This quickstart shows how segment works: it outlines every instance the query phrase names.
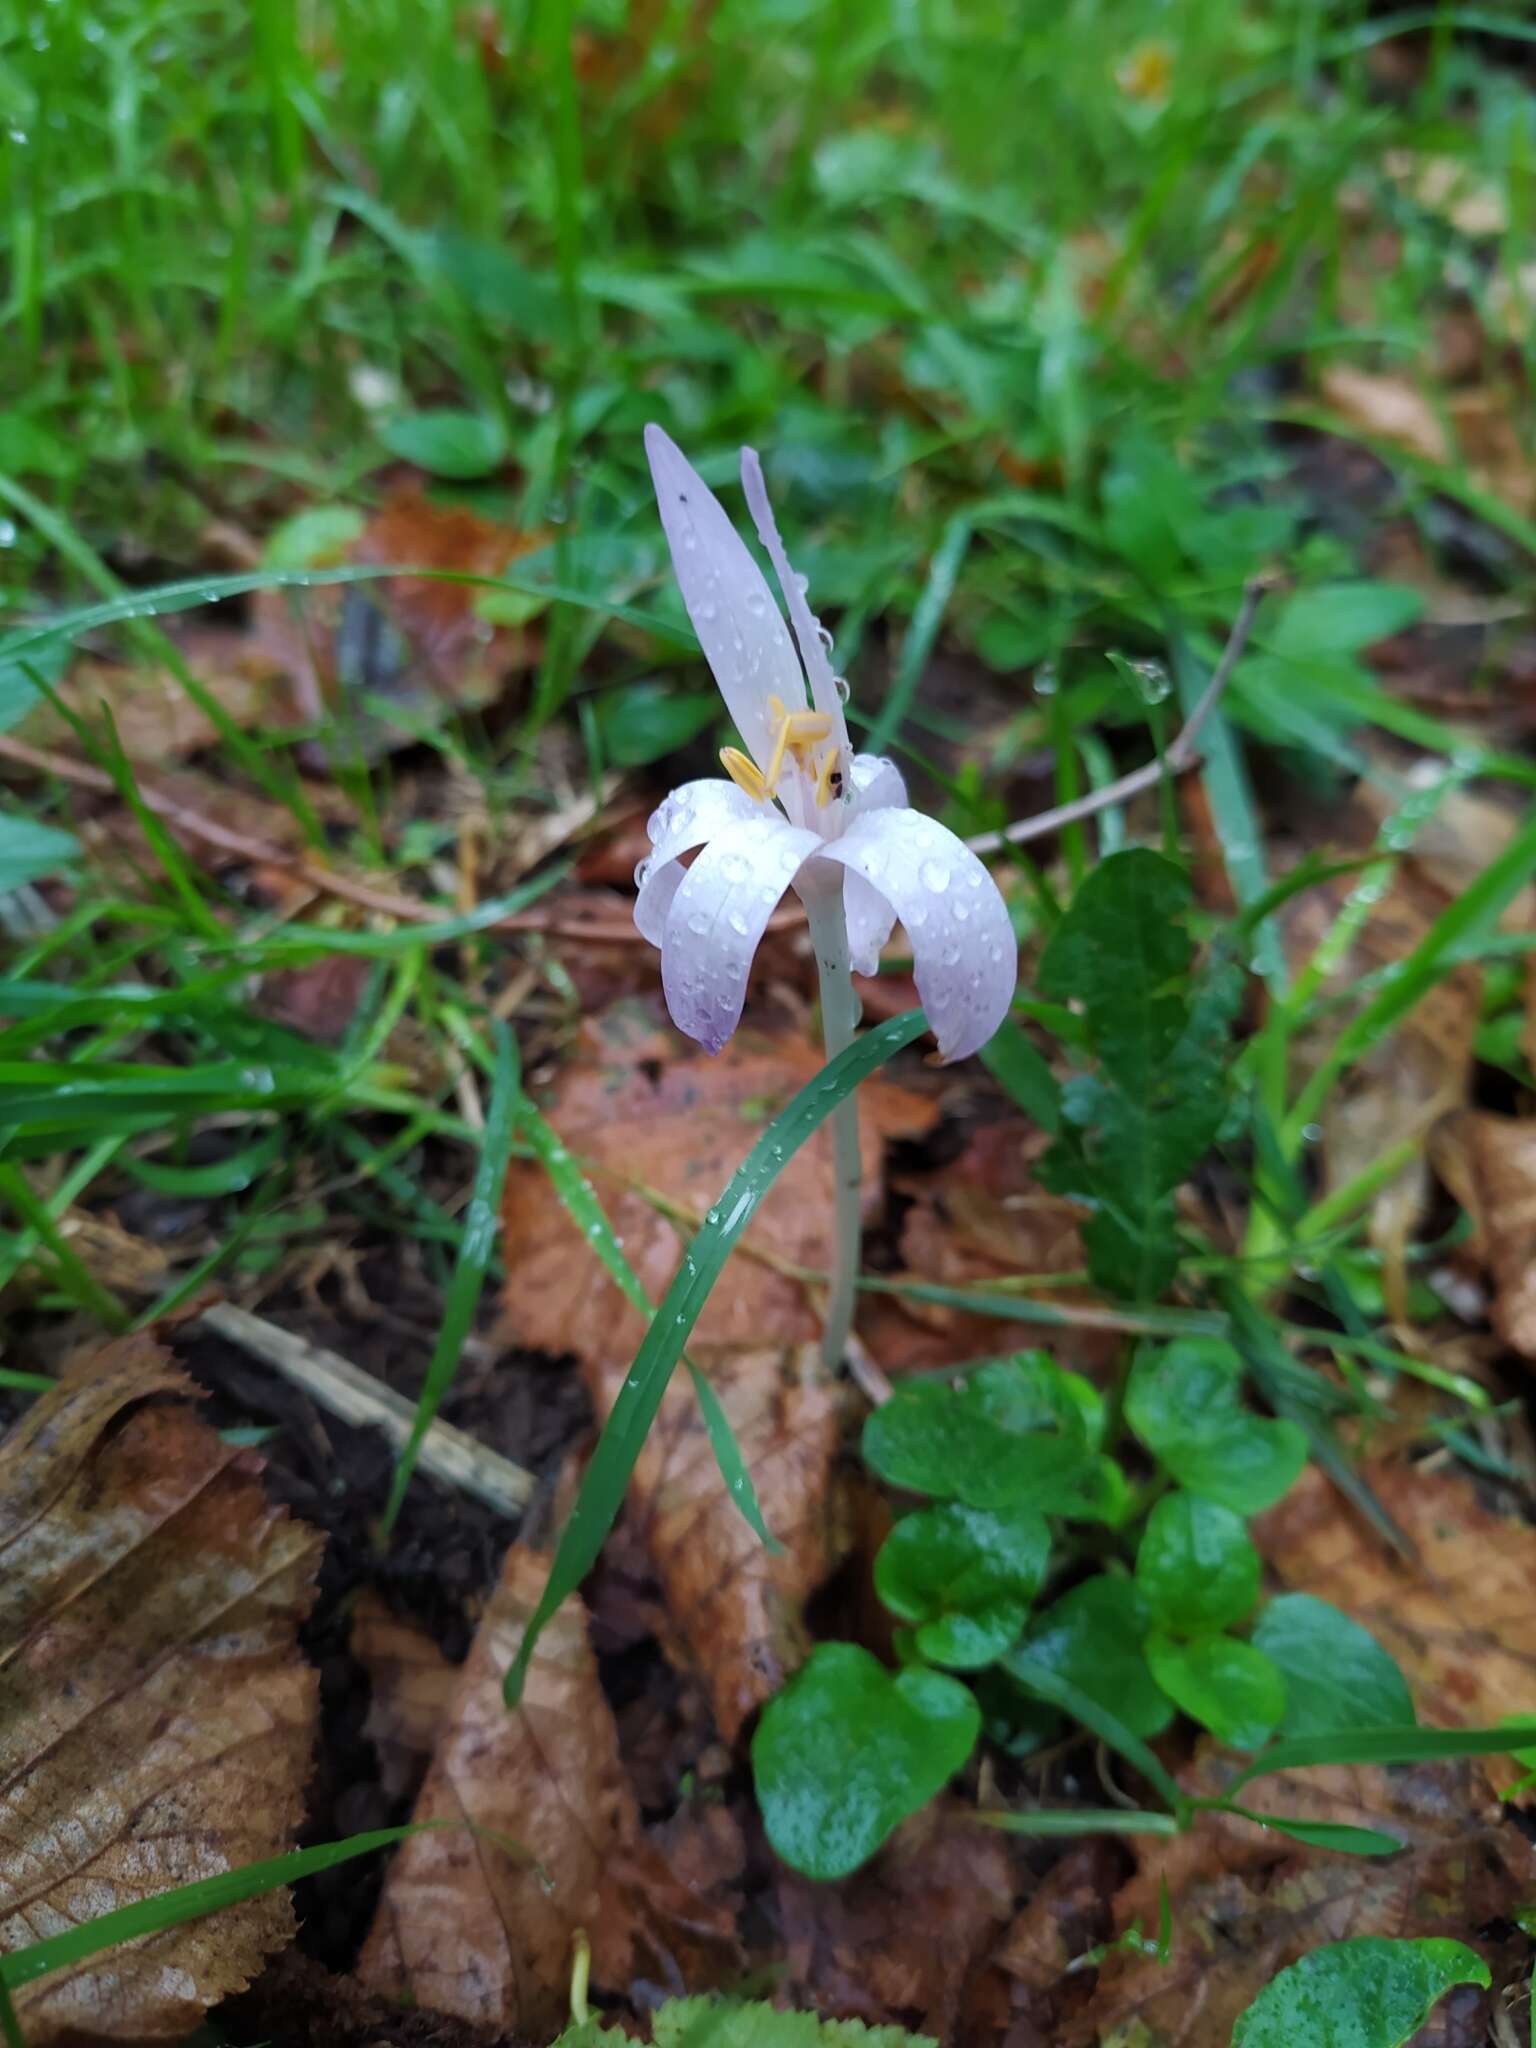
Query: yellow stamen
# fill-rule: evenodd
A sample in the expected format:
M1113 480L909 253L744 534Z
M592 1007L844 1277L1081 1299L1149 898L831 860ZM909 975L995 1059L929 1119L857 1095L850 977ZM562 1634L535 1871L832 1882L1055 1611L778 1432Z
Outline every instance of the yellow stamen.
M775 744L764 779L767 789L771 792L776 790L782 771L786 752L789 745L793 715L786 712L780 699L775 696L769 698L769 711L776 721Z
M834 747L828 750L821 762L817 775L814 796L817 809L826 808L832 800L831 780L840 760L840 750Z
M719 757L722 766L733 782L758 803L767 801L770 787L751 759L739 749L727 747L721 750Z

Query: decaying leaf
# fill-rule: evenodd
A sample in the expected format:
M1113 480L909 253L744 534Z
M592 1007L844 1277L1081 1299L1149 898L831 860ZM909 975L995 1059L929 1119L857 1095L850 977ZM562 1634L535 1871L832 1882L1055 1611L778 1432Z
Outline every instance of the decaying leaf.
M169 1888L273 1856L290 1846L301 1812L316 1717L316 1679L296 1654L295 1632L311 1598L321 1539L264 1500L256 1454L226 1444L184 1406L145 1405L147 1397L193 1391L153 1338L136 1334L75 1360L0 1449L0 1948L9 1951ZM180 2039L221 1996L245 1985L293 1929L286 1892L138 1940L39 1979L15 2000L31 2048L68 2036L137 2041Z
M178 760L216 744L220 729L168 665L103 661L86 655L75 662L57 689L62 705L94 730L102 730L104 706L129 761L158 765ZM292 725L297 714L281 660L249 634L231 627L202 625L182 629L176 636L184 665L236 728ZM76 743L70 721L48 701L37 703L20 725L21 736L36 746L72 748Z
M416 1792L434 1748L460 1676L425 1630L394 1615L375 1592L366 1588L353 1609L351 1651L370 1676L371 1696L364 1732L378 1753L381 1787L391 1801Z
M630 1510L643 1533L665 1592L668 1621L692 1665L704 1675L720 1734L733 1743L748 1718L802 1662L810 1644L801 1618L805 1600L831 1571L838 1555L827 1496L840 1439L840 1407L813 1345L699 1355L738 1440L768 1525L784 1548L778 1555L766 1549L725 1490L697 1398L685 1375L675 1377L634 1470ZM599 1406L612 1404L624 1367L598 1368L590 1374Z
M1149 1847L1137 1875L1116 1900L1116 1926L1156 1924L1160 1880L1167 1877L1177 1934L1170 1963L1120 1953L1105 1960L1091 2006L1057 2036L1061 2048L1228 2048L1234 2021L1276 1971L1319 1944L1362 1936L1445 1935L1474 1943L1492 1966L1496 1993L1525 1961L1525 1938L1510 1938L1509 1910L1536 1883L1536 1851L1481 1787L1474 1767L1460 1763L1387 1772L1339 1767L1262 1779L1242 1795L1267 1811L1299 1819L1339 1820L1396 1833L1406 1845L1395 1857L1370 1860L1300 1851L1283 1837L1226 1816L1206 1815L1195 1834ZM1419 2041L1427 2048L1481 2048L1494 1995L1471 1987L1447 2000ZM1236 1767L1206 1748L1185 1780L1191 1790L1217 1792Z
M1318 383L1328 406L1346 422L1376 438L1401 447L1429 462L1442 465L1454 459L1454 450L1444 422L1421 390L1402 374L1369 372L1344 363L1333 363L1323 371Z
M804 1040L775 1040L741 1029L716 1059L681 1047L676 1032L658 1026L651 1005L627 1002L584 1024L574 1057L563 1067L547 1114L562 1140L585 1161L627 1257L652 1300L660 1299L697 1224L770 1119L820 1070L821 1060ZM506 1326L513 1342L606 1365L633 1359L645 1323L599 1266L578 1229L555 1200L540 1166L513 1161L503 1204ZM834 1208L831 1139L822 1132L792 1158L763 1202L698 1320L696 1344L750 1348L812 1340L821 1327L801 1281L782 1270L784 1264L824 1270ZM858 1090L867 1202L875 1196L885 1138L919 1133L934 1121L933 1105L892 1083L874 1079Z
M1465 1110L1438 1125L1433 1136L1433 1158L1436 1168L1474 1220L1477 1250L1493 1281L1492 1322L1509 1345L1528 1359L1536 1359L1536 1119L1517 1119Z
M788 1971L784 1995L828 2012L871 2020L900 2014L946 2041L966 2032L958 2023L971 1982L1013 1914L1018 1880L1004 1838L977 1826L970 1812L938 1800L905 1822L875 1860L836 1886L814 1884L786 1870L779 1875L778 1896Z
M501 1580L456 1686L414 1818L439 1824L404 1843L395 1860L358 1971L365 1984L422 2006L541 2040L557 2030L567 2006L575 1929L586 1929L592 1941L592 1980L599 1988L627 1992L637 1970L666 1979L681 1977L677 1946L713 1943L733 1958L733 1913L709 1894L722 1883L720 1863L672 1867L643 1836L578 1598L567 1602L542 1633L519 1709L508 1712L501 1684L548 1571L548 1559L519 1544L509 1552Z
M1509 1715L1536 1716L1536 1529L1522 1521L1492 1513L1482 1505L1471 1482L1457 1472L1400 1465L1366 1465L1361 1475L1419 1552L1416 1566L1394 1558L1346 1508L1316 1467L1309 1467L1281 1503L1254 1523L1254 1534L1271 1568L1288 1589L1309 1592L1338 1606L1365 1626L1393 1656L1409 1679L1421 1720L1432 1725L1488 1726ZM1508 1783L1520 1770L1508 1759L1493 1758L1484 1767L1495 1783Z

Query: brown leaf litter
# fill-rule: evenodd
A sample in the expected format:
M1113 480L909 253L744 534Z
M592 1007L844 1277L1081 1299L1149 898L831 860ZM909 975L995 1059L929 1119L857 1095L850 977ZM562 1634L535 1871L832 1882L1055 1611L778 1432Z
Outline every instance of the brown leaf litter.
M136 1334L77 1357L0 1447L0 1950L14 1952L47 1935L176 1886L266 1858L290 1847L301 1816L316 1721L316 1679L295 1651L296 1630L311 1601L321 1539L264 1500L257 1454L225 1443L186 1407L150 1398L194 1391L152 1337ZM143 1937L39 1979L16 1994L17 2012L32 2048L80 2034L103 2040L177 2040L221 1997L246 1985L294 1929L286 1892L277 1891L201 1920Z
M515 1544L456 1687L414 1817L437 1825L405 1842L390 1868L380 1908L358 1969L363 1985L434 2010L543 2039L558 2031L566 2014L575 1931L583 1928L591 1938L593 1984L627 1994L642 1967L680 1985L700 1983L705 1950L736 1966L733 1855L669 1863L643 1836L579 1598L567 1600L541 1636L519 1707L508 1712L501 1685L548 1572L548 1558Z
M1445 1119L1433 1132L1432 1155L1436 1169L1472 1219L1475 1235L1468 1252L1486 1269L1493 1286L1491 1315L1494 1327L1509 1346L1528 1360L1536 1360L1536 1118L1513 1118L1469 1110Z

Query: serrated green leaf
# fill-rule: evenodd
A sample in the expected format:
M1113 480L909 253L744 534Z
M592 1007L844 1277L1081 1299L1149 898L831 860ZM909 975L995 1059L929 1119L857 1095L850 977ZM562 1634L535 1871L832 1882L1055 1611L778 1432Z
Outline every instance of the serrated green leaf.
M1042 954L1038 976L1039 992L1054 1000L1079 1003L1086 1015L1090 1045L1108 1075L1127 1090L1146 1090L1184 1027L1187 1014L1183 991L1193 950L1183 923L1192 895L1185 871L1149 849L1133 848L1102 860L1086 878Z
M968 1759L979 1732L981 1715L971 1692L958 1681L919 1666L893 1674L858 1645L826 1642L765 1708L752 1744L753 1774L769 1840L783 1860L812 1878L831 1879L849 1874L877 1850L897 1824L933 1796Z
M1135 1359L1127 1391L1125 1413L1132 1430L1188 1491L1222 1503L1245 1517L1277 1503L1298 1475L1308 1452L1304 1432L1292 1421L1264 1419L1245 1408L1240 1397L1245 1366L1235 1347L1220 1338L1187 1338L1162 1346L1142 1345Z
M1264 1607L1251 1639L1283 1672L1286 1684L1286 1712L1279 1731L1283 1739L1321 1735L1329 1731L1412 1724L1416 1715L1406 1679L1388 1652L1360 1624L1330 1604L1306 1593L1281 1594Z
M1147 1604L1130 1578L1104 1574L1087 1580L1062 1595L1028 1628L1020 1651L1034 1671L1051 1670L1110 1709L1133 1735L1146 1739L1161 1734L1174 1717L1174 1707L1153 1678L1141 1646L1152 1620Z
M1146 1660L1157 1683L1180 1708L1227 1745L1253 1751L1267 1740L1284 1715L1285 1682L1276 1665L1250 1644L1225 1634L1209 1634L1184 1642L1154 1630L1145 1643Z
M931 1663L974 1670L994 1661L1016 1641L1047 1570L1051 1537L1043 1517L1032 1508L980 1509L958 1502L905 1515L896 1525L875 1559L874 1580L878 1597L895 1616L915 1625L916 1650Z
M651 2016L652 2048L938 2048L932 2037L910 2034L896 2026L871 2026L857 2020L823 2020L811 2013L781 2010L765 2003L706 1997L666 2000ZM594 2019L569 2027L559 2036L554 2048L633 2048L634 2037L620 2029L604 2027Z
M1444 1992L1460 1984L1490 1985L1489 1968L1475 1952L1459 1942L1442 1939L1397 1940L1368 1937L1316 1948L1273 1978L1233 2027L1232 2048L1404 2048Z
M1257 1600L1262 1564L1240 1516L1223 1504L1186 1493L1176 1493L1157 1500L1149 1516L1136 1557L1136 1582L1157 1624L1175 1632L1193 1633L1219 1629L1245 1618Z

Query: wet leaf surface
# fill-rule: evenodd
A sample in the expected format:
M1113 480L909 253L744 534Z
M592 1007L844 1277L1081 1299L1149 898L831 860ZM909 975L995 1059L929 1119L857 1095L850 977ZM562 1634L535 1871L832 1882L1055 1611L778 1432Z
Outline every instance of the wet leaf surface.
M154 1398L192 1391L155 1339L142 1334L78 1357L0 1449L0 1949L9 1950L186 1882L260 1860L289 1847L302 1815L316 1721L316 1679L295 1651L296 1630L311 1601L321 1539L264 1499L258 1456L225 1443L187 1407ZM58 1970L17 1994L17 2011L35 2048L69 2036L134 2041L180 2038L221 1997L244 1986L293 1931L286 1893L278 1892Z

